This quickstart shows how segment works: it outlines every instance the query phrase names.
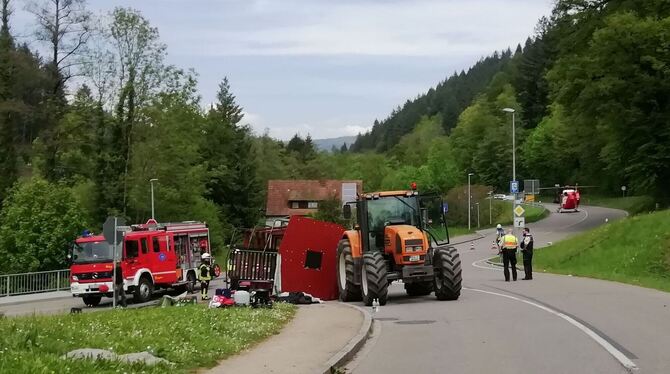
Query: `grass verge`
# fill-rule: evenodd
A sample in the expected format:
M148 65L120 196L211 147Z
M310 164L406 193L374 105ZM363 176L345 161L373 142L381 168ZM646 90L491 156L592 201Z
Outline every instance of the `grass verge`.
M457 226L453 227L449 227L449 233L450 237L466 235L473 233L477 230L495 227L499 223L505 226L509 226L513 224L512 219L512 204L508 202L496 202L499 204L505 204L502 212L498 217L494 217L493 224L489 225L487 222L479 228L476 227L476 220L474 223L473 229L469 230L465 227ZM542 206L522 204L525 210L526 223L536 222L549 216L550 212ZM486 219L488 222L488 217Z
M133 373L138 372L149 373L188 372L200 367L212 367L220 360L235 354L280 331L283 326L293 317L296 309L293 305L280 303L272 309L233 308L221 309L209 309L202 305L180 307L132 309L52 316L35 316L0 319L0 373ZM119 354L148 351L175 364L172 368L164 365L150 366L142 364L128 364L114 361L74 360L60 359L63 354L78 348L101 348Z
M534 268L538 271L543 271L616 281L670 292L670 210L656 213L635 216L609 224L560 242L552 246L535 251Z
M631 215L635 215L643 213L647 213L655 210L655 200L650 196L640 196L618 197L615 198L611 197L587 196L583 196L581 203L585 205L593 205L616 209L625 210Z

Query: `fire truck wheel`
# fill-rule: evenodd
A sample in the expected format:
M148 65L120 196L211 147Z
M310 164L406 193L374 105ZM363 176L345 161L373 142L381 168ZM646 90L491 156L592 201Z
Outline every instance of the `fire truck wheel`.
M83 301L85 305L92 307L98 306L101 301L102 296L98 296L92 295L94 296L83 296Z
M429 295L433 290L433 285L432 281L428 281L430 282L425 282L405 283L404 287L406 291L409 296L422 296Z
M433 262L434 266L434 285L435 295L438 300L456 300L459 298L462 286L462 278L461 261L458 253L456 249L452 247L442 247L436 249Z
M361 286L363 301L366 306L371 306L376 298L378 301L379 305L385 305L387 301L388 291L388 286L386 262L383 257L382 253L378 251L373 251L363 254L363 260Z
M213 273L215 278L219 277L221 274L221 269L219 265L220 264L215 264L213 268Z
M189 293L193 293L195 291L196 281L195 273L191 271L187 275L187 289Z
M361 290L360 285L355 284L354 273L354 267L355 267L351 251L349 240L343 238L338 244L338 252L337 271L339 294L340 301L361 301Z
M146 276L141 276L138 286L135 287L134 294L134 300L138 302L145 302L149 300L152 294L153 290L153 285L150 279Z

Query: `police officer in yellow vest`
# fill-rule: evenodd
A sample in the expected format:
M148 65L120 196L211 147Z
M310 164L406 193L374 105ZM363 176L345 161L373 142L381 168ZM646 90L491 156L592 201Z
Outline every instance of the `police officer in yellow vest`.
M505 281L509 283L510 279L509 267L511 264L512 276L513 281L517 281L517 268L516 270L517 259L516 254L519 243L515 235L513 235L513 230L509 229L506 235L505 235L500 238L499 244L502 249L503 255L503 260Z

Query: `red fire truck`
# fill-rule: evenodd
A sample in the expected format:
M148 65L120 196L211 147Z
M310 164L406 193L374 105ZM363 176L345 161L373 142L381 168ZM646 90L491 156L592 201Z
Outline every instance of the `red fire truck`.
M135 225L124 228L122 245L118 245L117 254L124 279L124 291L132 293L136 302L148 301L155 289L173 288L193 291L196 283L196 270L200 266L202 254L211 252L208 226L204 223L192 221L160 224L152 220L145 224ZM112 297L113 287L113 245L109 244L102 235L87 235L76 239L70 254L71 264L71 291L74 297L82 297L85 305L97 306L103 296ZM220 275L220 266L214 263L213 268L215 277Z

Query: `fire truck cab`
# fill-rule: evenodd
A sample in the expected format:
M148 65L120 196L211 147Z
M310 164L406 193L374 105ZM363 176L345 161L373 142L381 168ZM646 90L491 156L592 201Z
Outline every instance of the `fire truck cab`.
M205 223L192 221L160 224L154 221L150 221L145 224L128 226L124 229L122 245L117 246L117 258L121 267L124 280L124 291L132 293L135 302L146 302L156 289L174 288L193 291L196 283L196 272L201 263L202 253L211 253L209 230ZM94 306L99 304L103 296L113 297L113 258L114 246L105 241L103 236L88 236L79 237L74 243L70 256L72 262L71 269L71 291L74 297L82 297L85 304ZM220 268L218 264L213 264L214 276L220 276Z

